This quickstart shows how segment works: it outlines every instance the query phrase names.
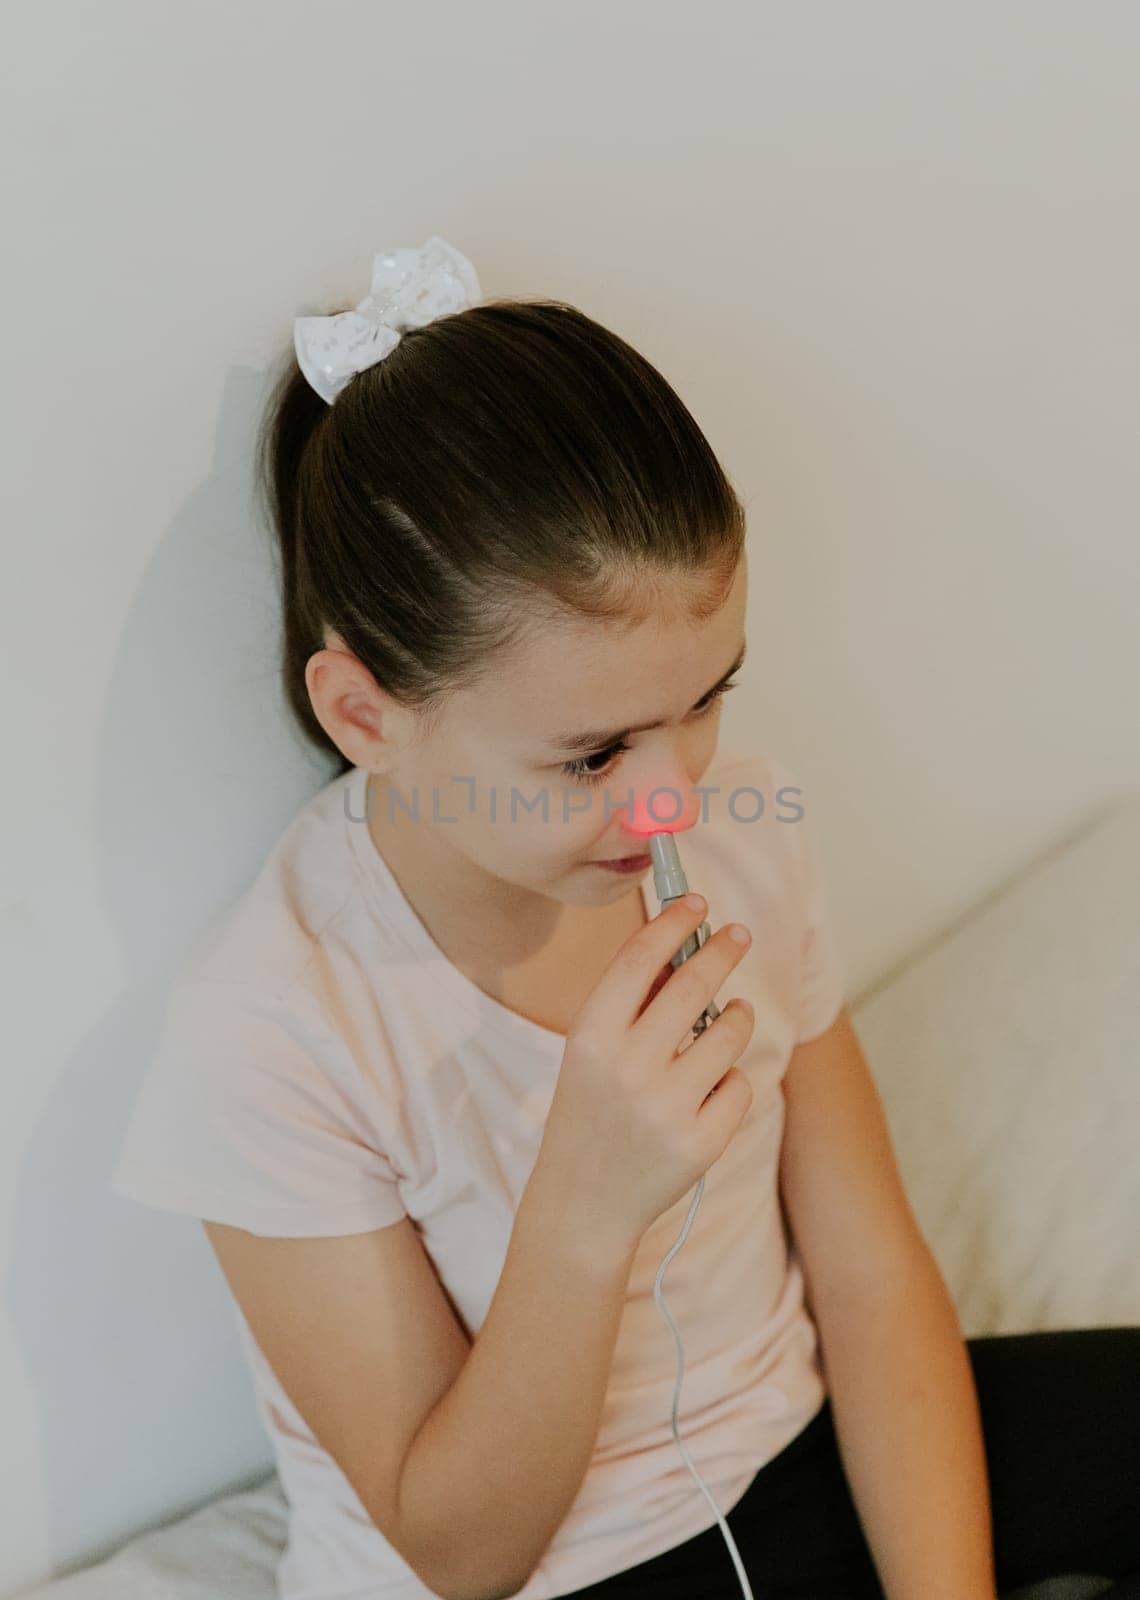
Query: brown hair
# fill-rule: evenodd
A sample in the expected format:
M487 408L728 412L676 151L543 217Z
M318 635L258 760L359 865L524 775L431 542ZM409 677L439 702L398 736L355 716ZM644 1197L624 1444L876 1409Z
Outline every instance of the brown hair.
M544 613L642 621L662 584L684 578L689 614L702 619L723 603L746 533L743 507L691 414L660 373L628 344L572 306L552 300L506 299L481 303L406 332L388 357L354 377L329 405L308 385L291 350L266 408L257 440L257 483L276 536L283 614L281 667L288 704L307 738L336 757L338 774L351 766L315 717L303 675L310 655L325 647L324 626L334 631L388 693L429 722L452 690L472 685L490 666L494 655Z

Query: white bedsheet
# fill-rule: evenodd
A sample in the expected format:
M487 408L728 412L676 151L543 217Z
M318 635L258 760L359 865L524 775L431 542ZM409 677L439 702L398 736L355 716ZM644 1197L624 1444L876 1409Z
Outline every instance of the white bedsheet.
M275 1565L286 1538L287 1506L275 1472L251 1488L213 1500L182 1518L136 1537L104 1562L30 1591L23 1600L275 1600Z

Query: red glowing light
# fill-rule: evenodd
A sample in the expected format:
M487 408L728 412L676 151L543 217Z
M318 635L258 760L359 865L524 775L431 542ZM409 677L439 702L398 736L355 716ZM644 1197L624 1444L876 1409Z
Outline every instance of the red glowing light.
M687 824L680 818L670 822L664 823L648 818L631 820L626 825L628 831L641 837L647 837L653 834L678 832L686 830Z
M650 786L639 785L627 791L629 797L626 803L616 808L622 812L622 833L642 841L654 834L673 834L688 830L697 822L700 808L696 796L686 784L661 782Z

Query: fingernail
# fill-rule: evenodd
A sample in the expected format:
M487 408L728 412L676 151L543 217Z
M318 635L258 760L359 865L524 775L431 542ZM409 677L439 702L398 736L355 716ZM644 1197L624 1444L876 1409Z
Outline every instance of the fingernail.
M704 897L700 893L687 893L684 897L684 904L695 911L706 909L707 903Z
M731 924L728 929L729 937L735 942L741 945L747 945L750 941L751 935L748 929L742 925L738 924Z

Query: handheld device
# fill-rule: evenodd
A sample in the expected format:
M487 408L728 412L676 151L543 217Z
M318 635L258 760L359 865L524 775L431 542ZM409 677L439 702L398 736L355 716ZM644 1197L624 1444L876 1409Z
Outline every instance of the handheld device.
M660 832L649 835L649 845L653 866L655 891L662 907L689 892L689 887L681 861L674 833ZM672 966L676 969L693 955L710 937L710 923L706 920L670 958ZM721 1012L713 999L709 1003L693 1025L693 1035L698 1037Z
M677 1422L677 1411L684 1370L684 1353L677 1327L661 1296L661 1286L666 1268L687 1237L704 1190L705 1178L703 1174L698 1184L683 1228L677 1240L660 1264L654 1284L654 1299L672 1331L677 1351L677 1374L672 1405L672 1430L675 1442L688 1468L713 1510L724 1537L746 1600L754 1600L752 1589L730 1529L714 1498L702 1479L680 1437ZM649 847L653 866L655 891L662 907L690 891L674 836L671 832L657 832L649 835ZM670 958L674 970L693 956L710 936L710 923L706 920ZM693 1024L693 1037L698 1037L721 1012L713 999Z

